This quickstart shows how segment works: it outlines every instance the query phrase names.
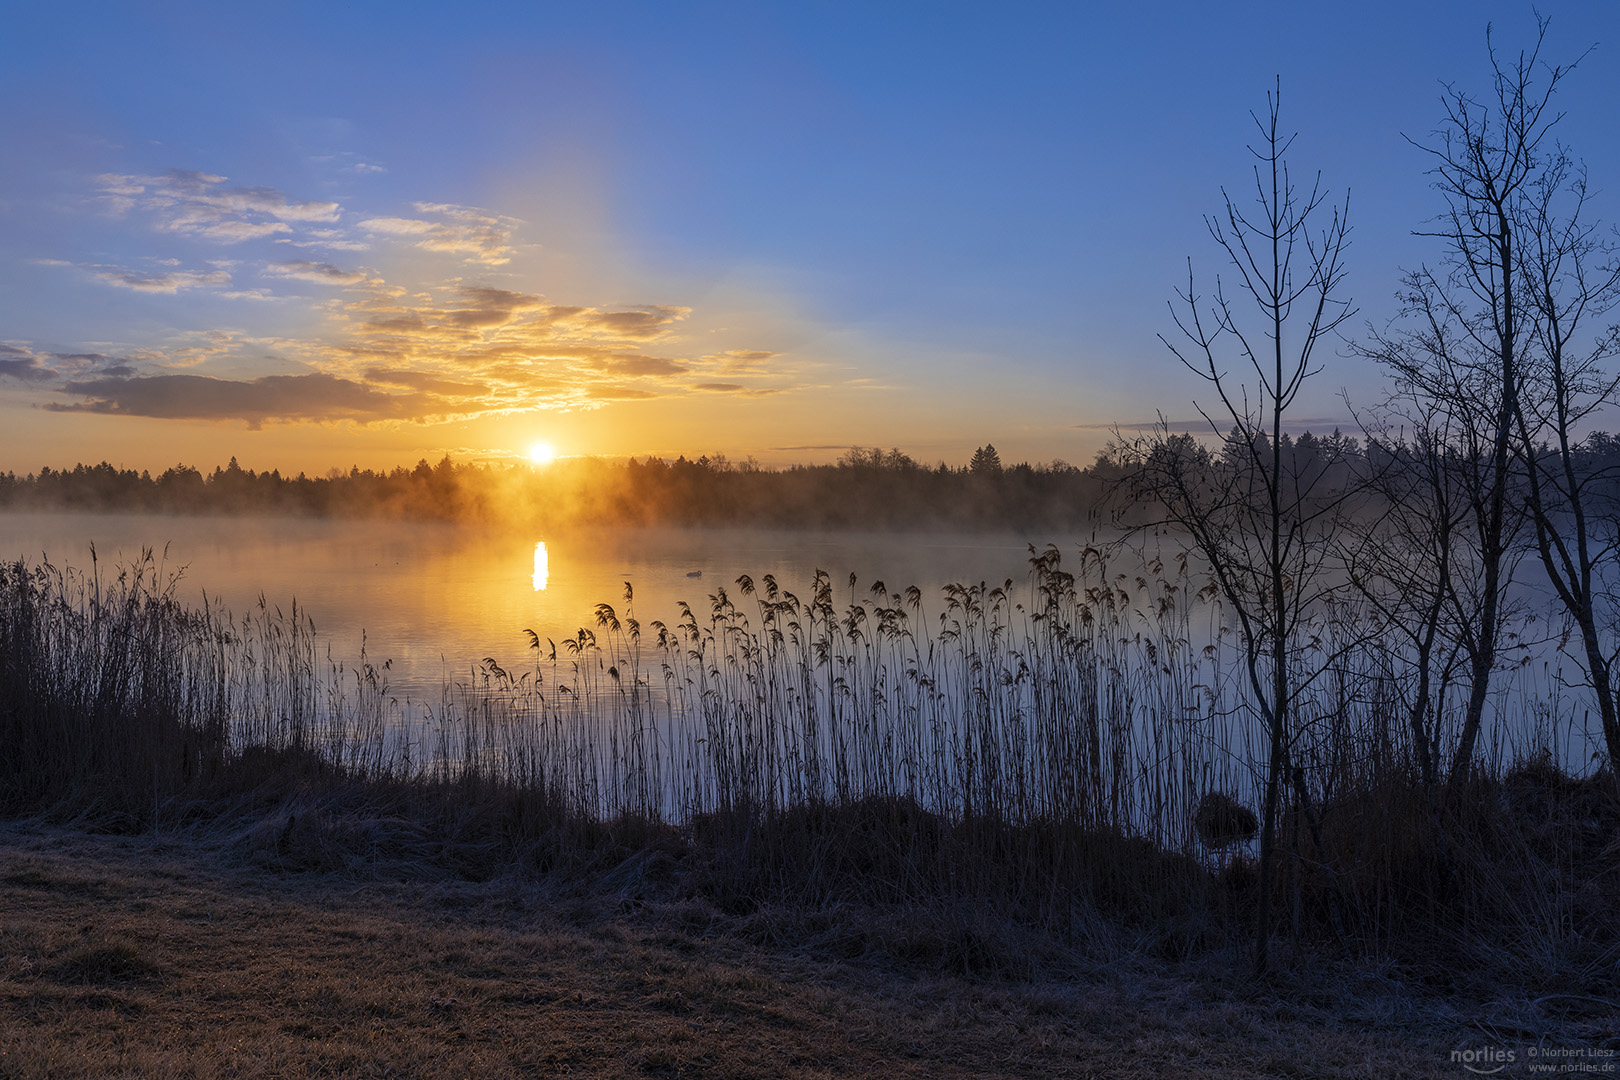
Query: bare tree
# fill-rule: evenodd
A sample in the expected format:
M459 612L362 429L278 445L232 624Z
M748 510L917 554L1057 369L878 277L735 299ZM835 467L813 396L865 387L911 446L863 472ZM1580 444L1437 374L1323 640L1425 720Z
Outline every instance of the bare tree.
M1361 425L1367 437L1367 474L1374 510L1352 524L1345 538L1345 564L1350 585L1369 603L1392 638L1387 657L1392 684L1406 691L1406 724L1418 773L1431 796L1437 788L1440 764L1439 719L1462 649L1462 638L1477 621L1477 590L1471 589L1463 534L1469 509L1463 469L1452 441L1454 422L1441 401L1414 391L1399 379L1387 402ZM1381 334L1364 353L1399 362L1410 349L1428 346Z
M1343 502L1330 488L1329 477L1342 467L1335 452L1298 454L1290 448L1285 421L1307 379L1317 372L1316 349L1353 312L1340 296L1349 204L1331 205L1317 175L1307 190L1295 187L1286 159L1294 138L1280 127L1280 89L1268 95L1266 113L1252 115L1260 136L1254 146L1254 201L1245 208L1224 190L1222 214L1205 220L1209 233L1230 262L1237 283L1231 293L1218 275L1212 296L1197 295L1189 263L1189 284L1170 308L1184 340L1164 343L1180 361L1210 384L1219 404L1199 409L1217 436L1229 431L1223 453L1213 456L1188 437L1171 434L1167 425L1125 447L1137 493L1155 499L1203 558L1237 622L1252 701L1266 734L1260 845L1260 894L1254 963L1257 971L1267 968L1280 803L1284 785L1292 782L1300 800L1307 799L1303 773L1289 758L1296 730L1295 704L1302 687L1300 629L1322 596L1335 516Z
M1423 269L1408 277L1409 307L1447 333L1435 339L1443 348L1413 351L1395 360L1397 377L1428 394L1447 399L1461 425L1460 463L1469 471L1470 541L1478 571L1478 622L1461 624L1470 668L1470 693L1447 785L1454 788L1471 768L1493 672L1497 663L1518 522L1511 496L1519 480L1514 444L1526 374L1524 350L1534 328L1529 299L1523 295L1522 234L1551 133L1559 118L1551 109L1551 99L1570 67L1543 66L1539 58L1548 23L1539 17L1535 46L1508 64L1498 54L1486 28L1493 73L1492 95L1484 101L1448 84L1443 98L1446 115L1432 145L1417 144L1435 161L1430 173L1447 206L1434 230L1419 234L1441 238L1447 249L1441 273Z
M1514 481L1512 447L1498 442L1504 388L1499 360L1465 326L1445 281L1425 267L1405 277L1400 325L1355 348L1388 368L1394 384L1369 433L1387 432L1398 424L1411 430L1411 441L1391 444L1394 459L1374 474L1386 512L1351 532L1350 561L1353 583L1377 606L1391 632L1412 643L1416 686L1409 699L1409 718L1420 774L1432 790L1440 772L1439 709L1459 653L1466 659L1469 677L1464 726L1446 776L1460 778L1472 756L1508 610L1504 595L1515 570L1520 516L1507 495ZM1517 378L1505 388L1517 394Z
M1616 704L1615 669L1620 650L1612 640L1620 621L1613 590L1620 567L1620 540L1611 495L1613 462L1597 461L1580 446L1575 431L1605 404L1613 404L1620 381L1605 365L1620 349L1620 326L1588 331L1620 301L1620 263L1612 246L1582 216L1589 195L1585 175L1564 148L1558 146L1540 166L1517 223L1521 237L1523 289L1533 326L1531 341L1534 347L1518 412L1522 453L1537 551L1552 586L1579 633L1582 664L1598 705L1601 726L1611 766L1620 767L1620 714Z

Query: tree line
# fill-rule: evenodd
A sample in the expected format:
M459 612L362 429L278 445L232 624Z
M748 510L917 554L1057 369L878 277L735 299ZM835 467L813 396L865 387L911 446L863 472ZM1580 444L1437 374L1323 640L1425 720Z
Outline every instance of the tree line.
M1105 486L1098 473L1060 462L1003 466L993 444L979 448L968 467L925 466L898 449L852 448L833 464L766 468L751 459L735 463L722 454L613 461L589 458L560 460L543 467L458 463L448 456L431 465L424 459L411 468L334 470L322 477L243 469L235 459L207 474L182 464L155 475L101 464L0 475L0 507L19 509L402 518L454 522L518 522L537 525L715 525L894 529L943 527L1072 530L1090 525Z

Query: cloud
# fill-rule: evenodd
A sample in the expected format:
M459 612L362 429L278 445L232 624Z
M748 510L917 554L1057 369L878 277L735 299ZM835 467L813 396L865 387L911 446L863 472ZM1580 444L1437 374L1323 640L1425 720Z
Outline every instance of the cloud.
M23 382L39 382L48 381L56 377L56 373L43 365L38 356L26 349L6 344L0 344L0 378L8 378Z
M762 350L752 350L736 349L703 357L704 361L715 365L725 374L738 374L761 373L765 371L765 363L781 355L780 353Z
M582 358L596 356L608 359L624 357L623 349L664 335L673 325L688 316L690 308L659 305L613 310L547 303L541 296L486 287L456 286L448 291L448 303L410 302L396 289L380 288L349 306L355 332L368 335L400 335L417 340L567 342L570 350L560 355Z
M227 286L231 284L231 275L221 269L209 272L181 271L147 272L118 267L98 266L91 265L83 267L102 283L139 292L171 295L189 289Z
M300 280L323 284L344 286L362 283L369 279L362 271L346 271L330 263L306 261L285 261L271 264L264 271L270 276Z
M551 303L538 294L461 281L415 293L360 269L312 260L287 260L265 266L266 277L334 284L349 291L321 304L330 321L320 337L299 339L252 338L233 330L180 335L131 357L142 366L113 372L83 366L70 373L55 411L199 420L236 419L255 425L271 421L392 421L437 420L533 409L594 409L610 403L695 393L687 382L701 366L670 351L643 352L690 314L686 307L653 304L613 309ZM227 269L217 268L212 278L172 266L141 271L99 266L107 282L154 292L230 281ZM302 364L307 374L247 377L267 361Z
M755 396L783 392L715 378L716 360L642 351L644 347L669 336L691 311L682 305L650 304L611 308L553 304L540 295L476 284L458 283L425 293L414 293L372 278L332 309L338 335L320 360L306 355L305 362L377 383L402 386L461 399L461 407L492 412L542 408L600 408L604 403L710 392ZM751 349L742 356L747 363L778 354Z
M228 178L190 171L174 170L159 178L151 178L146 183L157 197L175 199L189 206L204 206L228 213L253 213L266 215L283 221L326 222L337 221L341 207L335 202L312 200L293 200L277 190L267 187L218 188Z
M380 289L350 305L349 311L360 317L351 327L358 333L369 335L399 335L421 339L480 340L484 333L523 323L554 323L559 317L557 311L575 312L576 308L558 309L544 303L540 297L497 289L463 286L452 289L450 303L403 304L396 290Z
M234 360L238 362L252 358L261 360L276 350L277 341L250 337L237 330L208 329L181 333L164 345L131 350L127 358L146 367L177 368L197 367L207 363Z
M595 360L592 365L597 369L618 376L666 376L687 373L691 367L685 362L670 358L639 355L625 355Z
M150 270L136 269L114 265L75 263L52 259L37 259L37 264L58 267L73 267L87 273L95 280L103 284L145 293L172 294L191 289L226 287L232 283L232 276L225 267L233 264L215 261L213 271L192 271L173 269L181 264L176 259L153 259L148 261L164 269Z
M320 200L297 200L269 187L224 187L227 177L188 170L175 170L159 176L104 174L96 179L105 206L119 216L140 209L152 214L161 229L228 244L292 233L294 224L337 222L342 210L338 203Z
M372 234L406 239L422 250L462 255L468 261L494 266L508 263L512 252L511 235L519 222L483 210L441 203L414 203L414 207L419 213L436 216L440 220L394 217L377 217L361 221L359 226Z
M598 400L636 400L647 399L665 396L654 391L617 385L595 385L587 388L585 392L587 397Z
M697 383L693 388L700 391L720 393L731 393L753 397L773 395L782 392L780 388L767 388L749 387L743 384L723 382Z
M647 339L661 335L673 324L685 319L691 312L691 308L662 305L648 305L623 310L609 311L594 309L582 309L571 318L575 325L587 330L612 336L639 339Z
M249 380L233 380L186 374L135 377L106 377L67 383L62 392L86 399L80 402L46 404L45 409L60 412L80 412L173 419L242 420L255 429L267 420L368 420L403 417L421 413L423 404L412 395L392 395L325 373L283 376L267 376Z
M461 285L456 288L457 294L469 301L482 305L511 311L537 307L542 303L540 296L489 287Z
M100 190L105 193L118 196L136 196L146 193L148 185L159 182L154 178L146 178L105 174L96 178Z
M405 369L368 368L363 374L367 381L431 392L443 396L474 396L486 393L490 388L487 384L478 382L454 381L438 377L430 373Z
M272 241L286 258L143 260L127 266L67 262L106 286L162 296L203 291L237 301L299 301L321 325L312 333L283 338L219 328L168 331L116 364L109 360L65 366L43 357L6 356L5 375L65 388L51 407L63 411L175 419L308 422L437 420L534 409L597 409L617 401L713 394L748 396L783 392L751 385L779 353L740 348L699 357L683 350L681 330L692 309L663 303L600 305L554 303L543 296L466 278L388 280L341 251L415 248L477 267L503 267L517 257L517 220L482 208L418 201L400 216L355 214L333 201L299 200L272 188L235 185L223 174L176 170L159 176L108 174L97 181L105 207L176 237L223 243ZM406 264L415 271L434 264L453 273L469 272L437 260L415 259ZM259 270L258 289L235 286L245 267ZM322 298L283 281L331 287ZM773 365L771 382L784 385L790 374ZM350 158L350 173L381 170Z
M370 244L353 239L341 229L309 229L304 232L305 239L279 238L276 243L305 248L322 248L327 250L357 252L370 250Z
M70 353L62 352L40 352L26 345L15 343L0 343L0 376L24 382L39 383L74 377L94 376L98 377L134 375L138 369L126 360L97 352Z
M291 228L283 222L253 222L233 220L213 221L188 220L172 222L171 227L178 231L183 231L222 243L232 244L292 232Z
M449 393L465 391L471 381L483 392L478 404L487 411L539 408L594 408L603 402L689 393L679 380L695 371L694 362L677 356L642 353L641 347L668 334L691 310L674 305L645 305L610 309L549 303L539 295L480 285L460 284L420 295L372 279L336 311L336 320L348 337L329 348L327 368L345 360L358 365L370 381L399 380L398 372L411 371L443 384L419 382L407 384Z
M137 367L126 359L111 356L101 353L68 353L56 352L50 354L51 368L60 376L85 376L91 374L99 377L136 374Z

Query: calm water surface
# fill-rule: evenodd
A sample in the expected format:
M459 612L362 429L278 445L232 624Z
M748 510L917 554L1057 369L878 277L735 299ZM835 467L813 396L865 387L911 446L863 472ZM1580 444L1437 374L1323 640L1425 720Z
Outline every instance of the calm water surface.
M859 597L878 579L893 593L915 584L923 590L925 615L940 611L939 587L948 582L1027 581L1028 544L1058 541L1072 558L1079 538L990 534L876 534L747 530L600 529L539 532L493 531L427 523L330 521L268 518L182 518L150 515L24 514L0 514L0 558L49 559L58 566L88 567L92 543L103 567L136 559L150 547L170 572L182 572L178 596L193 605L215 597L236 613L248 610L261 597L286 612L294 601L309 613L335 660L353 662L364 640L370 661L393 660L389 683L401 695L435 698L446 680L463 680L485 656L511 667L529 655L525 628L557 641L594 622L595 605L606 602L624 615L624 584L633 584L635 617L675 622L683 599L701 616L718 588L738 597L737 576L773 574L781 587L807 598L816 569L831 573L840 605L849 599L849 574L857 574Z

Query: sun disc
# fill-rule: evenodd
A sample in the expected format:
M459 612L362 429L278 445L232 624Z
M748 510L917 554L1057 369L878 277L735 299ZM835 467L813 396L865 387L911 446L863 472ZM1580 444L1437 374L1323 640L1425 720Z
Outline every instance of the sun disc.
M529 458L535 464L546 464L553 460L555 455L552 447L546 443L536 443L530 447Z

